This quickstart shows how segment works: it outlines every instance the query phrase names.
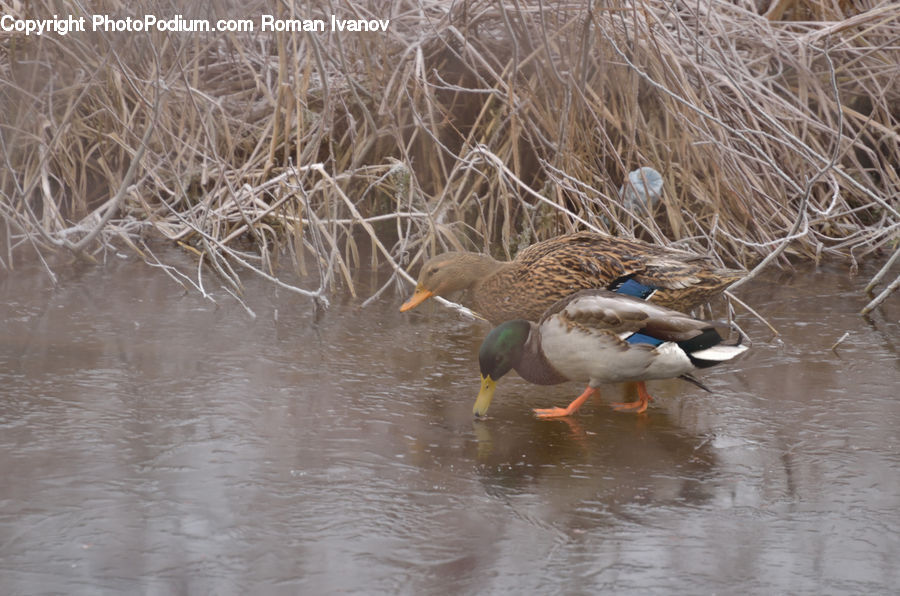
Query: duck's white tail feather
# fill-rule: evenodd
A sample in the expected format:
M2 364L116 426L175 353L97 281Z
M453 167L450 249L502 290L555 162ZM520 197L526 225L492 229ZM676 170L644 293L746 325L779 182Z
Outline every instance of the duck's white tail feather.
M705 349L691 352L690 356L695 359L710 361L726 361L731 359L746 351L749 346L739 345L718 345Z

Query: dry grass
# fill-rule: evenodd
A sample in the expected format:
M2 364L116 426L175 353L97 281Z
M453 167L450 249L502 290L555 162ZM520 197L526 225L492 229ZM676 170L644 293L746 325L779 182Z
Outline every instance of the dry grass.
M900 5L875 2L818 4L814 15L799 1L774 2L769 16L813 21L768 20L749 1L556 3L527 0L519 3L459 2L398 1L390 4L373 0L317 8L320 3L282 2L276 8L282 18L391 18L388 33L79 33L34 37L0 32L0 210L0 267L11 269L24 258L62 252L97 260L113 247L127 246L202 291L205 265L240 295L240 272L254 271L322 303L339 286L355 294L354 271L372 265L392 267L398 280L430 254L455 246L512 255L524 244L574 228L592 228L715 254L726 264L787 263L787 257L859 260L897 255L900 214ZM260 1L204 4L106 1L91 4L97 14L256 18L274 4ZM648 213L625 209L617 191L629 171L649 164L664 177L664 198ZM77 2L0 0L0 13L29 18L80 13ZM199 255L195 274L173 271L154 257L148 241L166 238ZM319 287L307 289L284 283L273 275L279 260Z

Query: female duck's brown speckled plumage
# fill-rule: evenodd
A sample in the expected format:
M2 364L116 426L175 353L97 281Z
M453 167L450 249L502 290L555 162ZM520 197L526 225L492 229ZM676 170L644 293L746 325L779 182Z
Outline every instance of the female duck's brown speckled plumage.
M707 301L743 276L742 272L714 267L705 257L689 253L590 232L577 232L539 242L521 251L514 261L500 262L485 254L462 252L450 252L439 255L426 262L420 273L415 294L400 309L406 311L432 296L446 296L459 291L469 291L461 302L494 324L517 318L537 321L549 306L581 289L605 288L627 277L643 285L658 288L648 300L664 307L684 311Z

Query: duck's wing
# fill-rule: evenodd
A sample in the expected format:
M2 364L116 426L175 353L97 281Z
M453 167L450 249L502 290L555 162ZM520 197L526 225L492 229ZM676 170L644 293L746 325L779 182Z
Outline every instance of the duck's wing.
M722 337L713 325L685 314L631 297L603 290L583 290L559 302L546 312L540 323L542 331L546 322L557 329L564 328L566 334L572 336L592 336L608 345L614 343L623 348L651 349L668 342L673 343L698 368L705 368L733 358L748 349L740 344L724 345Z
M636 281L662 288L673 290L695 288L708 288L713 291L720 291L732 283L743 277L745 273L741 271L716 267L706 257L688 260L669 258L664 257L650 258L633 274Z
M558 302L544 313L541 323L554 316L565 325L587 332L607 334L614 334L625 342L636 333L647 339L645 343L656 344L668 341L677 342L686 342L704 335L710 330L715 336L715 341L722 341L710 324L679 312L662 307L628 296L600 289L580 291Z
M742 272L717 268L708 257L682 250L648 244L643 242L614 237L594 232L583 231L559 236L531 245L519 253L515 260L519 271L534 270L552 271L560 278L585 279L580 288L607 288L619 279L630 278L655 288L682 289L709 282L710 277L720 277L725 285L742 277Z
M651 262L645 264L642 270L632 275L629 279L640 286L633 294L651 300L656 304L681 311L687 311L714 298L736 281L744 277L746 273L741 271L718 268L707 262L694 261L690 262Z
M679 310L688 310L709 300L735 281L744 276L743 272L719 268L707 257L684 251L591 232L578 232L549 239L524 249L513 262L507 273L513 280L509 284L513 287L528 288L542 305L541 311L554 302L582 289L603 288L631 295Z

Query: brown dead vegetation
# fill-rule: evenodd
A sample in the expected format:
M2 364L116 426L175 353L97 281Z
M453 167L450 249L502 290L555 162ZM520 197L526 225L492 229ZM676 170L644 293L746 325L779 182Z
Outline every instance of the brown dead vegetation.
M173 273L201 288L206 265L239 295L241 271L252 271L322 302L339 286L355 294L354 270L372 265L392 267L395 281L409 276L428 255L451 248L486 250L505 257L536 240L574 229L590 228L713 254L727 265L785 264L789 256L805 259L897 260L900 217L900 4L837 2L808 16L801 1L759 6L746 1L670 2L456 2L380 2L339 3L324 11L314 2L224 2L176 11L186 18L254 18L272 9L281 18L390 18L386 33L75 33L35 37L0 31L0 268L11 269L26 256L63 252L98 260L113 246L128 247L158 266L148 240L166 238L195 253L202 265L195 274ZM646 210L623 204L618 191L629 171L650 165L664 176L663 198ZM0 13L23 18L81 15L78 2L0 0ZM97 14L174 16L171 2L91 2ZM277 260L287 261L319 287L309 290L282 282L274 275ZM891 264L871 284L880 288Z

